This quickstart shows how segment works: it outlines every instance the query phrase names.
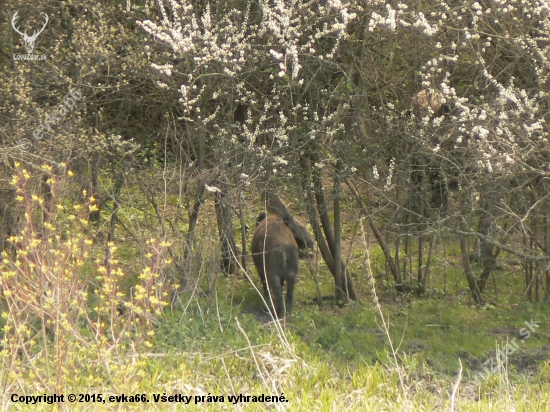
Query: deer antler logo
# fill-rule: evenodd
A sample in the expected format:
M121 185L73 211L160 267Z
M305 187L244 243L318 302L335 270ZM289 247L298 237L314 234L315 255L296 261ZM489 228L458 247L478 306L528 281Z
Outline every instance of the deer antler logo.
M18 11L13 16L11 21L13 29L19 34L21 35L23 40L24 40L25 48L28 54L32 54L34 49L37 37L42 33L46 26L49 21L49 18L47 14L44 14L45 20L43 27L37 32L35 30L32 36L28 36L26 32L22 32L14 25L18 17Z

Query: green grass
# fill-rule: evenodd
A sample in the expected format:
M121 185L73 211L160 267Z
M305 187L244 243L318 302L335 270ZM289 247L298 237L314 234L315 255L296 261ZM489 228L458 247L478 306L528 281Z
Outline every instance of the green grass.
M456 398L456 408L461 411L544 410L550 409L550 365L547 359L536 357L536 350L548 342L548 316L546 308L534 305L520 305L511 310L493 307L483 308L473 305L470 299L451 299L447 297L413 296L397 299L382 295L382 311L395 351L394 357L378 311L369 295L362 301L341 308L328 299L321 308L316 304L310 277L302 266L294 313L285 326L286 343L273 323L263 324L257 317L262 302L245 279L220 276L217 282L217 302L205 293L195 295L184 313L178 304L155 325L152 347L131 358L129 347L107 357L109 368L99 364L78 370L66 391L111 394L145 393L152 400L152 394L224 395L224 403L200 403L188 405L149 402L148 410L225 410L238 407L229 403L227 395L284 394L289 403L277 404L287 410L321 411L450 410L452 389L462 362L462 382ZM497 342L501 344L524 326L523 322L534 318L542 326L522 344L515 355L538 362L533 376L526 376L524 367L505 375L493 375L479 386L469 386L468 379L477 369L468 365L477 358L481 363L489 358ZM323 295L332 296L331 276L321 275ZM242 410L259 411L267 408L264 404L240 403ZM115 404L96 405L97 410L113 410ZM129 410L142 409L142 404L123 404ZM41 410L30 406L19 410ZM201 282L198 287L206 289L206 282Z
M274 324L261 324L253 313L242 314L241 309L260 303L247 281L233 278L220 278L218 286L219 302L217 313L200 313L201 299L185 314L174 313L165 320L156 333L155 348L166 354L167 360L156 359L159 380L149 383L154 387L171 386L175 378L194 382L206 392L214 394L241 393L267 393L272 388L284 393L290 402L284 406L290 410L430 410L449 410L453 385L462 362L462 384L457 396L458 410L509 410L512 406L519 410L546 410L550 404L548 393L550 368L548 360L536 357L535 350L548 341L548 317L544 308L531 305L517 306L512 310L490 307L485 309L457 299L409 298L402 303L395 301L382 307L396 353L394 357L374 304L368 300L342 308L327 302L321 308L312 302L314 295L306 280L297 288L295 312L286 326L285 334L290 346L283 345ZM523 376L524 370L510 371L508 375L494 375L479 386L468 386L468 378L480 368L472 362L483 363L495 348L496 343L502 344L517 334L524 321L534 318L542 325L515 353L539 363L534 377ZM323 291L331 291L330 277L324 276ZM244 410L264 410L260 405L243 404ZM209 410L223 410L222 405L208 404ZM207 405L196 405L190 410L198 410Z

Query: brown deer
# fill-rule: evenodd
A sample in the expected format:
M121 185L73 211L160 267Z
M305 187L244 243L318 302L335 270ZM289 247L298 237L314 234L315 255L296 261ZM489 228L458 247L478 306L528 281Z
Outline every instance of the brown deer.
M262 215L257 218L258 225L252 239L252 248L253 260L262 282L267 301L272 302L276 316L281 318L292 310L294 287L298 270L298 246L295 238L284 219L277 215ZM283 289L286 281L287 285L286 299L283 303Z

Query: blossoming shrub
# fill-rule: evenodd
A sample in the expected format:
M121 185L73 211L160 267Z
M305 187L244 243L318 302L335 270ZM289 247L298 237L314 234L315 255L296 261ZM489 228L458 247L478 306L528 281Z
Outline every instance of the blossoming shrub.
M2 383L6 391L13 392L16 384L24 392L23 385L35 384L42 390L61 393L84 378L86 387L105 386L105 380L124 382L134 364L129 354L138 354L142 345L151 346L150 338L154 333L153 324L163 313L163 307L167 305L168 287L160 272L169 261L163 252L167 245L155 239L148 240L149 253L144 257L147 261L130 296L122 292L120 284L125 275L116 256L116 246L112 241L103 248L90 238L87 215L94 210L94 199L88 199L89 205L68 204L64 194L69 187L72 174L64 165L56 173L51 166L42 166L44 195L38 194L35 176L17 164L12 183L16 188L20 219L19 231L9 238L9 245L3 253L0 268L0 286L2 309Z

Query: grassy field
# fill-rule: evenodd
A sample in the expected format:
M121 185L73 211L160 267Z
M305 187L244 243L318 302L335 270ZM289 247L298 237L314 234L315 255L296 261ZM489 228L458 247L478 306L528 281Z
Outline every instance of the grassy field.
M327 300L321 309L314 301L312 282L302 276L297 292L295 312L282 329L273 323L262 323L268 316L257 312L262 303L243 279L220 279L218 286L219 301L208 313L200 311L198 301L191 317L182 314L168 321L163 332L158 331L156 347L164 347L169 364L186 364L189 379L196 393L226 394L283 393L290 402L277 406L287 410L450 410L454 400L455 410L514 410L537 411L550 409L548 392L550 375L549 353L548 316L543 308L526 305L476 307L465 292L451 300L444 297L404 297L375 305L371 297L347 307L337 307ZM172 385L174 392L182 389L168 379L170 367L159 367L164 373L164 378L150 384L154 387ZM505 362L495 352L514 339L518 343ZM522 343L520 332L533 319L536 330ZM265 405L242 404L242 410L263 410ZM481 378L483 364L496 372ZM229 405L213 405L209 408L222 410ZM322 285L329 286L331 280L327 277ZM187 354L177 356L178 349Z
M110 353L89 353L74 342L66 342L76 373L64 375L64 393L102 393L104 397L122 394L145 394L150 402L145 405L148 410L293 410L338 411L449 410L468 411L542 411L550 409L550 377L548 319L547 308L526 304L518 304L480 307L473 305L468 294L463 292L451 298L429 291L426 297L380 295L381 304L376 306L372 293L366 294L361 302L342 307L336 306L331 299L325 299L322 308L316 303L313 282L304 267L297 287L295 313L281 325L268 321L269 316L262 308L261 299L244 278L219 276L213 297L206 293L207 285L198 284L194 298L186 302L177 302L151 327L149 344L133 348L130 342L113 345ZM99 404L86 403L71 405L68 410L141 410L144 404L108 402ZM10 384L21 384L27 394L38 393L36 376L20 376ZM153 402L155 396L180 394L190 396L189 405L173 402ZM504 361L496 356L496 351L515 338L518 348ZM284 396L285 402L252 402L252 398L229 398L242 395L250 397L264 395ZM50 410L48 405L24 406L4 403L9 410ZM539 327L522 343L520 332L532 319ZM331 277L320 276L323 290L331 291ZM484 364L495 373L480 378ZM10 377L3 375L4 382L11 382Z

